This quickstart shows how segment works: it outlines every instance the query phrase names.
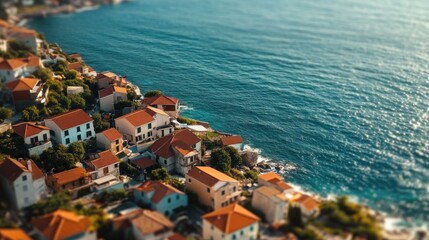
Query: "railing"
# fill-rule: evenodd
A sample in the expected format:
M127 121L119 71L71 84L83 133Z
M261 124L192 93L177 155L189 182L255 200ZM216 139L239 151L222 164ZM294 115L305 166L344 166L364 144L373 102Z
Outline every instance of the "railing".
M26 144L27 149L28 148L31 148L41 146L45 144L50 142L51 141L50 137L49 139L41 141L35 142L30 144Z

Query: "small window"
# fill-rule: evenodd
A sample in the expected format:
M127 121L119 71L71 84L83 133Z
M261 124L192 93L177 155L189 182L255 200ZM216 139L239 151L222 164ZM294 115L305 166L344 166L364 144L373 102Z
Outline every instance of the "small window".
M222 190L221 195L225 195L225 190Z
M151 129L152 128L152 124L150 122L148 125L148 129Z
M65 138L65 143L68 144L70 143L70 139L68 137L66 140Z
M118 164L115 164L114 167L117 168L118 168Z
M25 174L22 178L22 181L26 181L27 180L27 176Z
M172 133L172 128L170 128L169 131L169 133Z
M103 168L103 172L104 174L108 174L109 170L108 172L108 167L104 167L106 168Z
M152 131L148 132L148 137L151 137L152 136L152 132L150 132Z
M141 192L141 196L143 197L144 196L144 192Z
M207 188L207 192L210 193L210 188Z
M137 129L137 133L140 133L141 131L141 127L138 127Z
M188 179L188 182L191 183L191 179Z
M254 229L252 225L250 228L250 231L253 231Z
M233 187L233 192L235 192L236 191L236 187Z
M90 129L90 123L87 123L86 126L87 129Z
M81 130L80 126L77 127L77 132L80 132Z
M242 229L240 232L241 237L242 236L244 235L244 231Z
M47 134L43 134L43 138L45 142L46 140L47 142L48 138Z
M164 164L167 165L167 160L164 160Z
M211 230L214 230L214 226L212 224L211 226Z
M119 139L118 139L114 142L117 144L119 144Z
M55 137L55 132L51 130L50 129L50 134Z
M168 198L167 201L169 203L171 203L171 198Z
M236 239L236 235L234 234L233 233L232 238L234 240Z
M65 136L68 136L69 135L69 131L67 129L64 133Z
M91 131L87 131L86 135L87 137L87 138L92 136L92 132Z
M23 187L23 191L26 192L28 189L27 185L24 185Z
M176 200L179 200L180 196L181 195L176 195Z
M77 139L78 141L82 140L82 139L81 135L77 135Z
M24 199L24 203L27 204L29 203L28 197L25 197Z

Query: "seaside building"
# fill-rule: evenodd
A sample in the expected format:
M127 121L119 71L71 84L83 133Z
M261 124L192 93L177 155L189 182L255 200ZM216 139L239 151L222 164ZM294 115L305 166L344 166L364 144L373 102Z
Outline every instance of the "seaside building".
M93 240L97 239L97 235L96 231L91 230L91 222L89 218L85 216L81 216L74 213L70 211L60 209L53 212L31 220L37 234L38 239L55 240L67 239L86 240Z
M198 166L193 168L186 174L186 178L185 187L186 192L191 192L197 195L200 203L210 208L215 210L226 206L232 203L237 201L241 193L241 187L239 182L223 173L218 171L214 168L203 166Z
M160 138L172 133L174 131L174 127L171 123L171 118L165 111L155 108L149 106L143 110L146 112L154 118L154 132L155 138Z
M141 173L144 179L146 177L145 173L150 173L150 172L156 164L156 162L148 157L147 157L143 155L139 155L138 157L131 160L130 163L136 167Z
M124 87L114 86L110 86L112 87L107 87L100 90L99 91L99 96L100 110L104 112L113 112L114 110L114 104L116 104L121 101L126 100L127 100L127 89Z
M115 125L117 130L123 134L125 139L132 143L137 144L142 143L149 142L154 140L153 130L155 119L149 114L143 110L138 110L122 116L115 119Z
M92 185L91 181L90 176L85 169L80 167L75 168L71 169L61 172L54 174L48 174L46 179L47 181L47 185L51 188L56 192L63 190L67 190L71 194L73 198L77 197L79 191L89 189Z
M283 181L283 177L273 172L269 172L264 174L260 174L258 177L258 185L261 186L266 186L274 188L282 192L287 193L293 193L293 187Z
M178 99L176 98L171 97L163 95L158 96L150 97L142 99L142 107L145 108L149 106L160 109L164 111L172 117L176 119L179 115L180 108L179 110L179 108L180 104Z
M16 209L21 209L34 204L41 199L47 194L47 188L45 182L45 177L43 173L32 160L18 160L8 157L4 161L0 162L0 174L1 192L4 193L12 207Z
M252 207L257 210L264 214L264 220L270 224L280 223L284 221L285 217L287 216L288 204L288 200L283 192L275 188L266 186L262 186L253 191L252 202Z
M113 86L126 87L128 83L125 77L120 77L114 73L109 71L104 71L106 72L99 73L95 78L95 82L96 80L99 89L107 88L111 86Z
M0 59L0 80L3 82L8 82L16 79L22 77L28 76L32 74L39 67L43 67L42 60L38 57L31 54L24 58L4 59Z
M93 119L86 113L81 109L78 109L63 113L50 118L44 120L44 124L51 129L51 136L58 144L62 144L66 146L73 142L80 141L84 141L93 137L95 137L95 133L93 125Z
M43 91L43 83L39 79L29 78L19 78L19 79L8 82L5 85L9 92L12 98L13 104L16 110L20 111L30 106L39 105L43 105L48 101L46 101L48 94L48 90Z
M38 156L42 154L42 152L53 146L52 145L50 134L50 129L40 124L32 122L25 122L13 125L13 131L18 135L23 138L26 147L28 151L28 155L31 156L35 155Z
M187 195L166 183L164 183L161 181L154 181L148 180L133 190L134 198L137 203L141 202L142 203L150 206L152 210L155 210L167 216L171 216L176 210L188 206L188 199Z
M31 240L31 237L27 235L28 234L21 229L19 228L0 228L0 239L3 240Z
M255 215L237 203L233 203L231 204L202 216L203 222L203 239L215 240L217 239L254 240L258 239L259 225L260 218Z
M123 136L116 128L110 128L106 130L96 134L96 141L97 147L98 147L105 150L110 150L115 154L122 152L124 148L123 143L124 143Z
M149 153L152 159L162 166L166 168L170 172L176 172L182 175L184 175L189 172L192 168L198 165L201 161L201 140L197 136L187 129L182 129L174 132L155 141L149 148Z
M39 39L38 38L38 34L36 31L29 29L12 25L7 29L6 37L9 39L13 39L24 44L30 48L32 52L37 54L39 51L40 46L43 41ZM31 0L24 0L27 1L33 1Z
M222 146L229 146L233 147L239 151L242 151L244 146L242 137L240 136L225 136L225 137L220 138Z
M107 150L96 154L91 155L89 160L85 161L84 165L87 171L90 175L93 183L94 183L93 187L97 190L100 190L121 183L118 178L119 174L119 159L109 150Z
M319 202L312 197L306 194L295 192L293 196L290 201L291 206L298 207L301 209L302 216L307 218L310 217L317 217L320 213L319 204L320 206Z

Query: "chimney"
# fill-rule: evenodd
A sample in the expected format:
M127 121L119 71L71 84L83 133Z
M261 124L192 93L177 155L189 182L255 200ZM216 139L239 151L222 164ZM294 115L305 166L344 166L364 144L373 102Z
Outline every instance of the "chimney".
M32 169L31 160L28 160L26 161L27 165L27 169L31 172L32 172Z

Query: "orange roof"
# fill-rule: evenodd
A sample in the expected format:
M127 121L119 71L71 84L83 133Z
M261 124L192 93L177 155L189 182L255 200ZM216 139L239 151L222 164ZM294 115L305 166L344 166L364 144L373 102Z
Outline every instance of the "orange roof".
M243 140L241 136L225 136L227 137L222 137L221 140L223 146L225 146L237 144L242 144L243 142Z
M94 167L98 169L103 168L116 163L119 163L119 161L117 157L110 151L112 150L108 150L98 153L99 157L95 159L90 161L90 162Z
M176 193L179 194L184 195L184 193L169 185L160 181L154 181L148 180L143 183L143 184L136 188L136 190L146 193L154 192L154 194L151 199L152 202L157 203L158 203L163 199L169 195Z
M114 141L118 139L120 139L124 136L115 128L110 128L100 133L102 134L110 141Z
M1 229L0 230L0 239L3 240L31 240L31 238L21 229L17 228L13 229L11 228L9 229L3 228Z
M109 88L106 88L99 90L99 98L102 98L113 94L113 88L111 87L107 87Z
M12 182L16 180L21 174L25 172L29 172L29 171L25 166L15 159L7 157L4 161L0 162L0 176L1 176Z
M125 119L131 124L136 127L152 122L154 119L153 117L143 110L138 110L122 116L116 119Z
M319 208L319 204L315 199L308 195L300 193L298 193L294 195L294 196L291 200L292 202L299 203L308 210L310 211L314 209Z
M194 151L192 145L196 144L201 141L197 136L187 129L181 129L183 130L178 130L172 133L157 140L150 146L150 150L156 155L164 158L168 158L174 155L173 148L180 152L184 156L188 153Z
M229 182L238 182L237 180L232 178L225 174L213 168L205 166L197 166L193 168L187 173L187 176L189 176L199 181L207 186L212 186L216 184L216 183L220 181Z
M72 53L74 54L70 54L69 57L71 58L75 58L76 59L81 58L81 55L78 53Z
M48 119L52 120L61 130L65 130L93 121L93 119L86 113L81 109L76 109L71 111L57 115Z
M263 186L258 188L254 191L260 193L270 198L273 196L275 196L284 201L288 200L286 198L282 192L274 188L266 186Z
M163 95L159 95L161 96L155 96L147 98L142 99L143 103L144 103L148 105L176 105L179 99Z
M33 122L25 122L21 123L13 125L13 129L16 134L24 138L25 138L36 135L43 131L47 130L49 131L50 130L49 128L39 124L37 124Z
M142 157L131 161L131 163L136 165L137 166L141 169L143 169L147 168L156 164L157 163L153 160L147 157Z
M260 218L255 215L241 206L237 203L233 203L225 207L204 215L201 217L205 220L212 224L224 233L229 234L244 228L260 221Z
M29 91L33 89L37 84L39 81L38 79L30 78L19 78L21 79L14 80L10 82L6 83L6 87L12 91Z
M83 65L83 63L81 62L74 62L72 63L68 63L68 67L70 71L71 70L80 71Z
M115 86L113 87L115 92L117 92L127 94L127 89L125 87L121 87Z
M257 177L259 178L266 181L271 183L279 187L280 189L285 190L292 189L293 187L284 182L282 177L279 175L273 172L267 172L269 173L261 174Z
M39 168L33 160L29 159L27 160L19 160L19 161L23 166L29 170L27 164L29 163L26 161L30 161L31 165L31 167L32 179L35 180L42 178L46 177L45 176L41 169Z
M34 67L39 66L41 65L39 57L29 54L27 57L23 58L7 59L3 59L0 63L0 69L9 70L14 70L25 66L30 67Z
M160 109L148 106L144 109L148 114L151 114L149 115L154 116L156 114L164 115L165 116L169 116L166 112Z
M95 80L97 80L105 78L113 78L118 77L115 73L108 71L100 73L95 77Z
M40 231L41 231L46 238L50 240L64 239L69 238L82 233L88 231L91 224L89 218L83 216L79 216L72 212L59 209L54 212L32 220L33 225Z
M139 216L131 220L132 224L141 232L143 236L158 232L169 230L171 230L174 228L174 224L167 218L157 211L143 210L142 214Z
M63 185L68 183L73 182L80 179L85 175L86 171L86 170L80 167L78 167L58 173L54 174L53 176L58 184L59 185Z

